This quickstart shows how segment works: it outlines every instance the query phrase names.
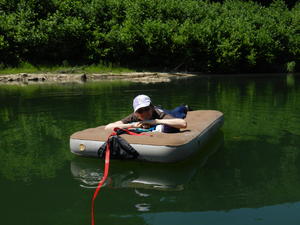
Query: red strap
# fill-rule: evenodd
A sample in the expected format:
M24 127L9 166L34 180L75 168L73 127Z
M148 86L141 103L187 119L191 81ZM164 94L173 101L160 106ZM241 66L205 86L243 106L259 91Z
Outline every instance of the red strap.
M114 128L114 131L117 132L117 130L121 130L126 132L127 134L137 136L147 135L149 134L143 133L136 133L129 130L128 129Z
M97 196L102 186L107 178L109 170L110 156L110 148L109 139L112 135L113 136L117 135L116 131L120 129L121 128L114 128L114 132L111 133L108 138L106 143L107 143L106 147L105 156L105 165L104 172L103 176L99 182L93 196L92 201L92 210L91 214L92 218L92 225L95 225L94 208L95 203L94 203ZM132 132L127 129L121 129L122 130L126 132L128 134L137 136L146 135L145 133L141 133L139 134Z

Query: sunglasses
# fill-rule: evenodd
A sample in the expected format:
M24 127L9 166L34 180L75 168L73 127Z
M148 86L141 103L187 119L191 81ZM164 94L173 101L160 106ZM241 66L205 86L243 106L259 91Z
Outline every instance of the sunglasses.
M150 110L152 108L149 106L145 107L143 107L137 110L136 112L140 114L141 114Z

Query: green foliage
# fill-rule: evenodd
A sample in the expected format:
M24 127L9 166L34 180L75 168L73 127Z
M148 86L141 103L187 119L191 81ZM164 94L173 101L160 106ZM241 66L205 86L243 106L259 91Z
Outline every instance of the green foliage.
M300 60L300 3L296 3L293 8L289 9L283 0L276 0L264 6L259 3L252 1L229 0L217 2L194 0L78 0L18 0L12 1L0 0L0 62L4 65L16 65L24 60L34 64L48 63L59 64L66 61L72 64L90 64L102 62L109 62L118 63L124 66L162 68L181 70L215 72L246 72L269 71L284 71L288 62ZM300 70L296 65L295 70Z
M286 68L287 72L291 72L290 73L295 71L296 63L295 61L290 61L292 62L288 62L287 65L287 70Z

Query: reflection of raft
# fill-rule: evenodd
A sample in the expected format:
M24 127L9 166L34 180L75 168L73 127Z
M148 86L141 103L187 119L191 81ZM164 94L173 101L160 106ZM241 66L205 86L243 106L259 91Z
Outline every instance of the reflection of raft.
M151 135L139 136L133 136L125 134L121 136L132 145L132 147L138 151L139 155L138 159L156 162L173 162L185 159L189 156L198 151L223 124L223 115L220 111L206 110L199 110L197 111L192 111L188 112L186 119L188 125L187 128L178 133L161 133L157 132L149 133ZM72 152L78 155L85 156L98 157L98 149L106 140L110 133L110 132L104 130L104 126L99 126L99 127L87 129L82 131L77 132L71 135L70 140L70 147Z

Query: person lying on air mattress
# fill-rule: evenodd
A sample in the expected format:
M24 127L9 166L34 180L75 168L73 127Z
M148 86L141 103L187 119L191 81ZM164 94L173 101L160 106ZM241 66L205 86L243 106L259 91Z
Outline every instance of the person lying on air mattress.
M149 96L145 95L139 95L134 98L133 102L133 106L134 112L121 120L111 123L107 124L105 128L107 130L112 130L117 127L120 128L134 128L137 130L142 132L155 131L170 133L178 132L182 128L186 128L187 124L184 119L186 116L188 110L188 106L183 105L179 106L172 110L165 110L157 106L153 105Z

